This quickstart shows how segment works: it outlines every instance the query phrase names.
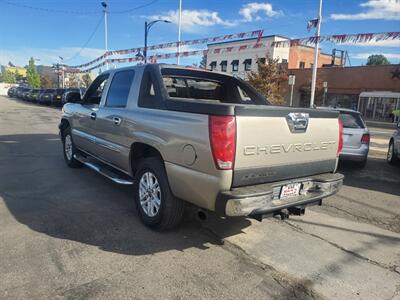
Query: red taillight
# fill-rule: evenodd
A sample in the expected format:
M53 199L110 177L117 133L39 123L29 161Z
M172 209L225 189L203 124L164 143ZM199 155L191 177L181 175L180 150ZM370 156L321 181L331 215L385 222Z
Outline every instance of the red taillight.
M370 142L370 135L368 134L363 134L362 138L361 139L361 143L364 144L369 144Z
M233 169L234 161L235 157L236 141L236 121L234 116L209 116L209 128L210 142L213 156L215 164L218 169L227 170Z
M339 117L338 121L339 125L339 140L337 152L337 156L339 156L339 155L342 150L343 146L343 124L341 119Z

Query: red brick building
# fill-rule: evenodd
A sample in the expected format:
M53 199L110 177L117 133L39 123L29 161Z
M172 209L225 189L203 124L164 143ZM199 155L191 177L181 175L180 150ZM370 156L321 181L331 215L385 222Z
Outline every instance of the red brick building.
M296 46L291 46L289 51L288 68L291 69L298 69L310 68L313 66L314 54L314 47L307 46L301 45ZM322 53L319 49L318 67L322 67L324 65L328 65L332 63L332 54ZM340 58L336 57L335 60L335 65L341 65Z
M400 101L397 97L381 99L359 99L360 93L365 92L376 92L380 91L389 92L400 92L400 65L395 65L362 66L348 67L330 67L318 68L316 93L315 102L316 105L335 105L348 108L358 109L368 117L373 114L367 114L367 107L373 107L373 110L382 110L381 114L374 114L374 119L379 120L389 121L391 112L396 109L400 109ZM310 100L311 68L303 69L289 69L288 74L295 75L295 83L293 97L293 106L305 107L309 106ZM289 104L290 92L290 87L286 86L287 92L285 96ZM326 94L324 91L324 82L326 82L327 88ZM368 100L368 104L363 102Z

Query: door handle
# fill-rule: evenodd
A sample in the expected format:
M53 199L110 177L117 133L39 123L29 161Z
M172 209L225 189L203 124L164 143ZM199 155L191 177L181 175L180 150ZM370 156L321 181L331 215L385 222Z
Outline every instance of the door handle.
M113 117L113 121L115 125L119 126L121 124L122 120L121 118L117 117Z
M98 115L94 112L93 111L90 115L90 118L93 120L95 120L97 116Z

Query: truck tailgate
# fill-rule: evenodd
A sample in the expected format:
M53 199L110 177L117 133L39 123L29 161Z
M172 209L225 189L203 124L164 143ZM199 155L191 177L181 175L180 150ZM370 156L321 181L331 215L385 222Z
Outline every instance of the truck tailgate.
M301 177L335 171L336 165L339 136L338 113L332 111L266 106L268 107L237 107L235 111L237 132L236 151L233 180L233 187L251 185Z

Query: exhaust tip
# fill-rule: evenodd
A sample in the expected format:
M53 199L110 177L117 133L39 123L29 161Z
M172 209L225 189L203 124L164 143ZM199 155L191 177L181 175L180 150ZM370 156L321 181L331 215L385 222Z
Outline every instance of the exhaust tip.
M198 210L197 215L198 219L201 221L205 221L207 218L207 214L206 212L202 210Z

